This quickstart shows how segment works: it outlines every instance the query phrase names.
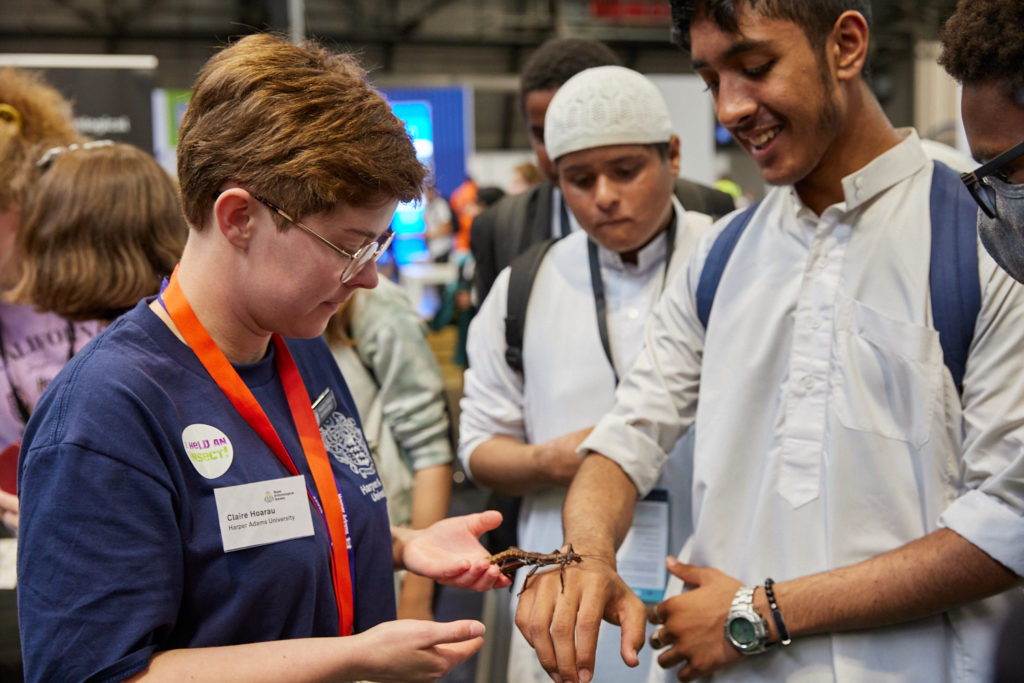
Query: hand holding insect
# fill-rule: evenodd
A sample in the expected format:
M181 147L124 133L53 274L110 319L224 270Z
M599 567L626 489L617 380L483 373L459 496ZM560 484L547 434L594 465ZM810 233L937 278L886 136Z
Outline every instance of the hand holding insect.
M515 623L535 651L541 664L548 672L557 672L565 683L591 680L598 633L602 619L623 627L621 657L630 667L639 664L637 653L644 643L645 608L640 600L615 572L613 559L585 553L576 553L571 546L552 561L540 560L546 564L561 564L560 571L540 572L530 583L530 590L520 594ZM588 562L571 562L580 565L574 572L563 572L569 564L569 552Z
M515 621L520 631L535 650L540 664L551 675L564 683L588 682L593 679L598 635L602 619L621 626L620 656L628 666L635 667L639 664L638 653L645 641L646 611L642 602L616 572L615 552L617 545L627 532L638 492L636 487L617 463L595 452L584 458L569 489L563 510L563 526L566 537L572 539L576 549L586 560L564 576L564 590L552 572L542 572L532 579L530 589L519 598Z

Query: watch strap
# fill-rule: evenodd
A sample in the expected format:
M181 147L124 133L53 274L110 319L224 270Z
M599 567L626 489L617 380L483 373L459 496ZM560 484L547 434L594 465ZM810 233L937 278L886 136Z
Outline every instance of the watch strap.
M741 586L734 596L726 622L725 627L726 635L732 645L740 652L745 655L751 655L763 653L767 647L767 640L769 632L767 622L753 606L753 596L757 586ZM735 640L730 630L730 625L734 619L743 619L754 626L756 640L750 643L742 643Z
M755 586L744 586L738 589L733 599L731 606L732 609L753 609L753 595L756 588Z

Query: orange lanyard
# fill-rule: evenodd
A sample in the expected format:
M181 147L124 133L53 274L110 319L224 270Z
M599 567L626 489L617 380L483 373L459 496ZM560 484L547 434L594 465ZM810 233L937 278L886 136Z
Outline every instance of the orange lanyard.
M307 487L307 495L326 520L331 548L331 570L339 616L339 633L344 636L352 634L353 602L345 522L341 499L304 383L287 346L281 336L275 333L272 338L275 348L275 362L289 406L323 509ZM298 471L276 431L257 400L199 321L180 288L176 268L162 296L166 310L186 341L212 378L246 421L260 436L292 475L297 475Z

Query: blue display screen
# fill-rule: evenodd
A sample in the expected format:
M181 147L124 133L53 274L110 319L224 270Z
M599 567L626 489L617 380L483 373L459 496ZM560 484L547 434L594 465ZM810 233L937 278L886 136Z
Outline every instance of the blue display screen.
M393 228L396 234L393 246L395 260L400 265L411 262L427 259L427 250L422 235L425 228L423 217L423 203L401 203L396 211L393 223ZM412 139L418 159L429 168L434 169L434 139L432 107L430 102L423 100L411 100L409 101L392 101L391 106L394 114L403 121Z

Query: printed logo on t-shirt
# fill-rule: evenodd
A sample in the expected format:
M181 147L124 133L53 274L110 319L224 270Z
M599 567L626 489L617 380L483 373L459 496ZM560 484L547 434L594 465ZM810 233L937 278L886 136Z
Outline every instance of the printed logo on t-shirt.
M233 446L224 433L215 427L200 423L195 423L185 428L182 433L182 440L188 458L199 474L208 479L214 479L224 474L229 468L233 461Z
M376 477L376 472L371 454L365 440L364 435L354 418L344 416L339 412L335 412L323 422L320 428L323 441L328 452L340 463L347 466L356 474L363 478Z

